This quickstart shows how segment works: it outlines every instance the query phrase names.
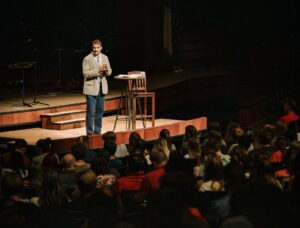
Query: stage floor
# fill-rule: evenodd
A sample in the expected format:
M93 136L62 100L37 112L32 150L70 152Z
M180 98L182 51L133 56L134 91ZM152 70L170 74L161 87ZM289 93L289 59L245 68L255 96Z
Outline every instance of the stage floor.
M42 103L34 103L34 97L35 99L33 88L29 89L26 89L26 93L24 98L26 103L32 104L32 107L25 106L17 107L16 105L22 103L22 97L18 88L0 88L0 113L20 112L36 110L62 106L66 105L83 104L85 103L85 97L82 93L82 89L78 88L74 90L68 87L64 88L59 92L54 91L50 92L48 86L40 85L37 92L37 101ZM159 89L174 85L181 82L189 79L213 77L220 75L226 75L235 72L240 72L241 68L225 67L204 67L196 69L187 69L177 72L164 72L153 74L147 74L147 86L149 91L153 91ZM121 80L117 80L112 77L108 77L109 85L109 92L106 98L107 100L119 98L122 90L127 86Z
M52 93L41 95L37 97L37 101L36 103L32 102L34 101L34 96L30 96L26 97L25 102L30 104L33 107L23 106L17 106L17 105L22 103L22 99L20 98L13 97L8 99L4 99L0 100L0 113L18 112L27 111L37 110L41 109L45 109L53 107L69 105L80 104L85 104L86 102L85 97L82 93L70 92L62 92L58 93ZM122 92L114 90L116 91L111 91L109 95L107 95L106 100L118 97L122 94L120 93Z

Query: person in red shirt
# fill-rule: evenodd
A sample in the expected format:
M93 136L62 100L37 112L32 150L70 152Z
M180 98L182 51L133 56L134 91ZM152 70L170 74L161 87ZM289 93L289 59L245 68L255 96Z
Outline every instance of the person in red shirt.
M288 98L284 100L283 106L284 112L287 114L280 117L280 121L286 123L288 125L292 122L297 122L299 120L299 116L295 113L296 107L296 102L292 99Z
M141 184L140 190L139 191L135 196L135 200L138 202L143 202L148 196L154 192L159 189L159 182L160 178L164 175L165 171L165 166L168 160L167 156L162 149L155 149L151 151L150 158L151 161L154 166L154 170L145 174L144 178Z
M114 185L117 191L120 193L123 191L138 191L144 178L144 170L146 165L146 161L143 155L141 154L133 154L128 157L128 164L129 170L128 175L125 176L117 179L115 184Z

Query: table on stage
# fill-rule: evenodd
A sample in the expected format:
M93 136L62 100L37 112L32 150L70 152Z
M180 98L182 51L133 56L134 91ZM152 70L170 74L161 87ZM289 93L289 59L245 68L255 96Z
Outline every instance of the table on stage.
M126 122L126 130L135 130L136 126L136 104L134 101L134 96L136 96L136 94L132 91L135 91L136 85L136 80L145 77L144 75L138 74L124 75L120 74L120 75L113 77L118 80L122 80L126 82L126 85L122 90L119 103L117 114L114 125L113 131L115 131L116 125L119 118L120 111L121 107L121 103L124 96L126 100L126 118L125 116ZM141 118L143 119L143 115L141 111L141 107L139 99L137 99L137 102L139 110L141 114ZM132 88L130 90L128 86L131 81ZM146 127L144 121L142 121L143 123L144 128Z

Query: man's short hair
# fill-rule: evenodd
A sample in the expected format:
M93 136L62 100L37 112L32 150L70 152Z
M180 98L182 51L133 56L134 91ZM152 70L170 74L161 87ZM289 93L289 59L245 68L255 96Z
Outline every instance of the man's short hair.
M92 41L92 45L97 44L101 46L102 48L102 42L98 39Z
M64 154L63 161L63 167L66 168L73 168L74 166L76 161L74 156L70 153L69 153L65 155Z

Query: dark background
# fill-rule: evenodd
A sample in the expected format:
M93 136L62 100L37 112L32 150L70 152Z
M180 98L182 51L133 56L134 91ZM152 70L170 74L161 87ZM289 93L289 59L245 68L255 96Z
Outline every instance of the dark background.
M90 50L90 42L97 37L102 41L104 48L103 52L109 56L115 74L122 73L135 69L147 70L148 74L174 70L178 66L183 69L188 68L223 67L235 67L243 70L248 79L254 82L267 93L279 91L297 96L300 55L299 49L300 33L298 10L300 9L298 0L287 0L262 1L254 0L229 0L225 1L173 0L169 1L172 15L172 30L173 56L169 55L163 48L163 30L164 0L89 0L85 1L37 0L21 1L12 0L2 3L1 28L1 60L0 64L1 84L4 85L12 73L8 69L8 65L18 62L29 61L37 61L39 68L39 75L40 81L56 81L58 76L58 49L62 49L61 54L61 68L62 80L82 80L81 65L82 59Z

